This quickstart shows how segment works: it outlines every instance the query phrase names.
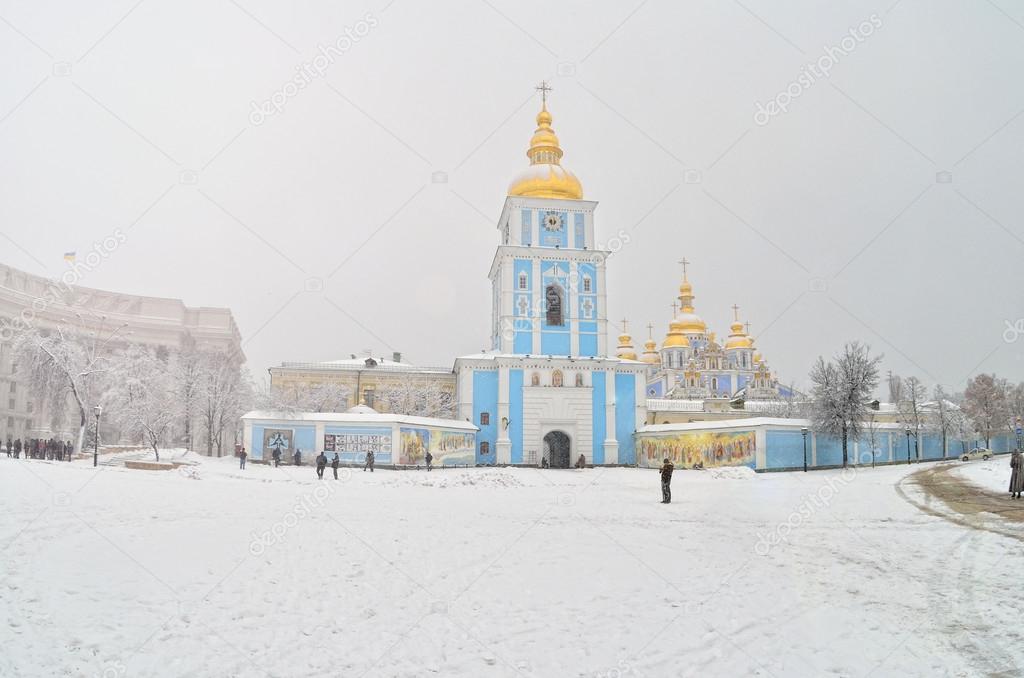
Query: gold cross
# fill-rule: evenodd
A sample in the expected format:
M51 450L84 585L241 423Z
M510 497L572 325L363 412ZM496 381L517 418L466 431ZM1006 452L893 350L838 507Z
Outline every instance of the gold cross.
M684 258L677 263L681 264L683 268L684 281L687 280L687 267L691 262Z
M676 316L677 312L678 305L674 300L672 304L673 314L673 318Z
M731 307L734 311L734 320L738 321L738 309L739 309L738 305L735 304Z
M553 89L548 85L546 81L542 81L541 84L535 87L536 90L541 92L542 96L542 103L545 108L546 106L546 96L548 92L553 91Z
M745 330L746 334L750 335L750 323L749 321L745 323Z
M653 324L649 323L647 326L647 328L649 332L649 339L653 339Z
M628 334L628 322L626 318L621 321L622 325L622 331L624 334Z

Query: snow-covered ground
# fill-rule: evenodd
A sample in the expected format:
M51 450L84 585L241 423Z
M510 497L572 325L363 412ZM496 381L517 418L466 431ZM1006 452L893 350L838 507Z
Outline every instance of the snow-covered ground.
M961 477L979 486L992 491L1004 493L1009 497L1009 480L1011 472L1009 453L992 457L986 461L978 461L962 462L956 473ZM1019 501L1024 503L1024 499Z
M1021 541L924 514L900 496L896 485L919 466L784 474L678 471L673 482L674 504L662 506L656 471L635 469L573 470L479 469L391 472L342 471L342 479L318 481L311 467L277 469L189 455L198 465L173 471L134 471L115 466L0 459L0 675L9 676L502 676L585 677L668 676L1017 676L1024 671ZM908 481L900 489L909 494L921 491Z

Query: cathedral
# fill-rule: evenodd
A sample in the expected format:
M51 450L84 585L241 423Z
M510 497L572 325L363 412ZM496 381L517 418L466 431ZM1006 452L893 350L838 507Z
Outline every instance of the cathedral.
M659 348L653 337L649 337L639 358L645 365L646 398L701 400L717 398L750 401L772 400L793 395L790 388L780 385L763 356L755 349L753 337L749 333L749 325L739 321L739 306L733 306L734 319L724 345L718 342L714 332L709 331L705 321L695 312L693 287L687 276L688 261L683 259L683 279L679 289L677 312L669 324L668 332ZM631 335L625 332L619 336L616 356L625 360L638 360Z

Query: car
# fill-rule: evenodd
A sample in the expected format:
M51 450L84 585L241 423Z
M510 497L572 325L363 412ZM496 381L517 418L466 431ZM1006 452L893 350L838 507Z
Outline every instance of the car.
M983 448L974 448L961 456L961 461L970 461L979 459L986 460L990 459L992 455L991 449Z

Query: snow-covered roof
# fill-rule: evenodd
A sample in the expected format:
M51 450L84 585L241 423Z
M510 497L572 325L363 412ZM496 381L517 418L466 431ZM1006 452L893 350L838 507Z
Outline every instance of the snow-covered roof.
M640 427L636 433L670 433L674 432L729 429L749 429L764 426L780 427L794 429L799 429L804 427L811 428L811 422L806 419L765 417L751 417L753 418L718 420L710 420L684 423L650 424ZM876 430L902 430L903 426L897 423L875 423Z
M403 361L398 362L391 360L374 358L376 364L368 366L365 358L352 358L320 362L283 362L277 367L272 367L271 370L278 369L317 370L362 371L368 370L419 373L440 373L449 374L452 370L446 367L419 366Z
M278 410L257 410L251 411L242 416L242 420L281 422L308 422L391 425L396 423L417 426L429 426L470 431L479 431L478 427L467 421L459 420L380 413L368 408L369 412L361 410L353 413L356 408L352 408L347 412L342 413L324 412L294 412Z
M632 365L646 365L642 361L622 359L615 356L591 356L569 355L539 354L526 354L506 353L494 351L484 351L479 353L458 356L455 360L487 360L510 359L549 359L569 360L581 362L594 361L614 362Z
M688 399L659 399L649 398L646 402L646 406L649 411L670 412L704 412L704 402L702 399L698 400Z

